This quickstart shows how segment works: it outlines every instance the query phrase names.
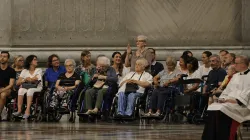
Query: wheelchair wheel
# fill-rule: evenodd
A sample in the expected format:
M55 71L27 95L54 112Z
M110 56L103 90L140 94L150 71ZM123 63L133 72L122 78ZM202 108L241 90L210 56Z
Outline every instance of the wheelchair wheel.
M62 116L63 115L59 113L58 110L55 110L54 112L53 110L52 117L55 122L59 122L61 120Z
M201 119L202 121L201 114L195 114L192 119L192 123L196 124L197 125L201 124Z
M88 122L88 118L82 117L79 116L79 122L83 123L87 123Z

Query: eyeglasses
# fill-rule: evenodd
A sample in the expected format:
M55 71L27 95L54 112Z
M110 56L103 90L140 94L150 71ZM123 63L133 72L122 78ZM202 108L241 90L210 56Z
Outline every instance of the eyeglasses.
M136 42L147 42L144 40L136 40Z
M56 62L60 60L58 59L54 59L56 60L52 60L52 62Z
M65 65L65 67L73 67L73 65Z

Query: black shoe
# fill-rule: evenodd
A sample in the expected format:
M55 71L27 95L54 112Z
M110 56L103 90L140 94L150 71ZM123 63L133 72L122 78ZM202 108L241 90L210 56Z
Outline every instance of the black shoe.
M119 114L117 114L116 117L119 118L123 117L123 115Z
M73 120L73 112L70 112L70 115L69 122L72 122Z

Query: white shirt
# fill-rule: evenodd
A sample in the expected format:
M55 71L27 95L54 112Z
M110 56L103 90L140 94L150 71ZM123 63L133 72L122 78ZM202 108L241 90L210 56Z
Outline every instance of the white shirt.
M123 78L119 84L120 87L120 84L124 81L128 79L135 80L139 80L139 77L140 79L140 81L146 81L150 83L151 85L153 81L153 79L152 75L147 72L144 71L142 75L134 72L130 72ZM125 92L126 84L125 82L120 88L119 87L118 93L121 92ZM145 89L146 88L144 88L140 86L139 85L139 89L136 91L139 93L144 93ZM140 78L140 75L142 77ZM134 73L134 77L133 75Z
M199 74L200 72L200 78L205 75L208 75L209 73L212 69L211 67L207 68L206 69L205 65L201 65L203 66L200 66L198 70L197 70Z
M187 79L195 79L200 78L200 75L198 71L196 70L195 72L191 74L187 73L188 76ZM195 85L193 84L187 84L187 88L189 89L193 87ZM199 89L196 91L201 91Z
M37 76L38 80L40 80L41 81L38 85L38 87L41 87L42 89L42 69L38 68L36 68L33 74L30 74L29 70L25 69L23 69L20 75L21 78L25 79L29 77L32 78L36 76Z
M118 82L116 83L120 84L120 82L130 71L130 67L124 67L126 66L123 67L122 76L119 76L118 74ZM119 74L119 73L120 72L116 73Z
M220 97L218 98L231 99L237 99L244 105L240 106L240 105L236 103L236 104L225 102L227 103L214 103L210 105L209 105L207 110L219 110L231 118L235 120L240 123L250 119L250 81L249 83L250 76L250 72L246 75L240 75L240 73L238 73L234 75L224 91L222 93Z

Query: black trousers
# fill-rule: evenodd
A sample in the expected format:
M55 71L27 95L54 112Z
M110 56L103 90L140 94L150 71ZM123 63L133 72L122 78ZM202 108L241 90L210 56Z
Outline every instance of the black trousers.
M236 131L238 126L239 126L239 123L235 121L220 111L208 111L208 117L206 121L202 136L202 140L230 140L237 139Z
M156 89L155 89L152 94L149 106L149 108L155 110L160 109L162 113L164 105L164 104L171 91L171 89L170 88L160 87Z

